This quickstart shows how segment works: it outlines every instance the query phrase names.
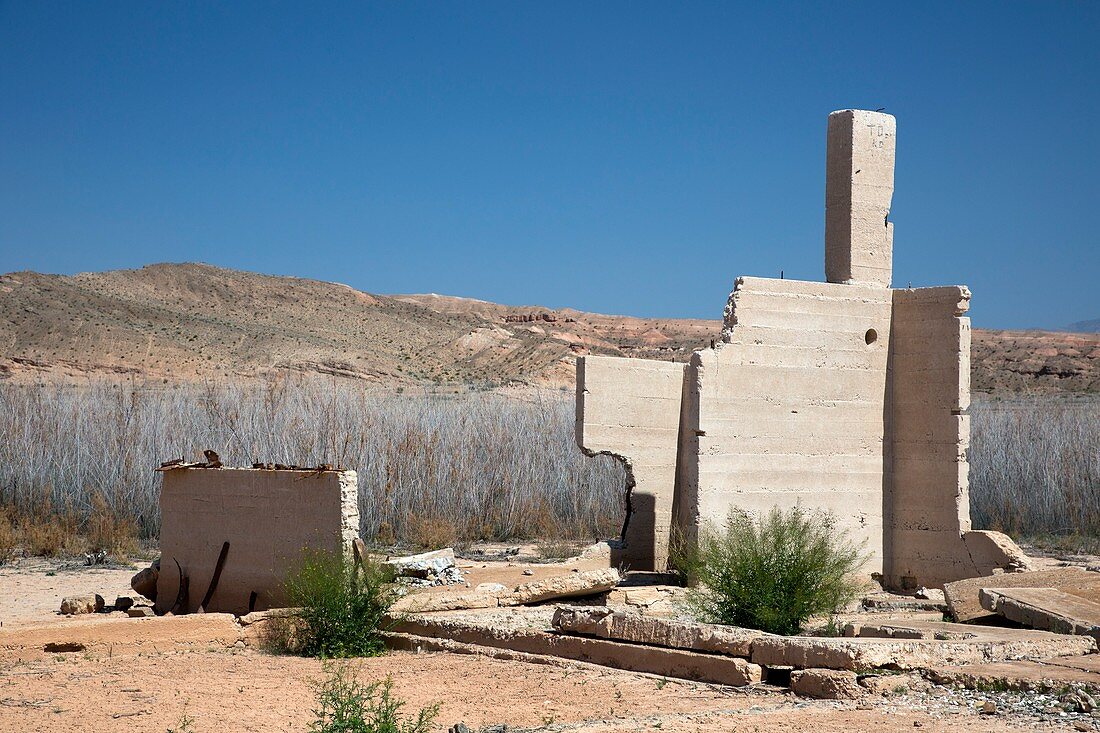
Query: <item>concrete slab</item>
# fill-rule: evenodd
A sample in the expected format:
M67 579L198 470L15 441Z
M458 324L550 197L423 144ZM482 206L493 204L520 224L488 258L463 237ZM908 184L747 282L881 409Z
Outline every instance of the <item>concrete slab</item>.
M1057 690L1070 685L1100 689L1100 655L1079 656L1031 661L1012 661L933 668L928 671L928 677L938 684L949 684L973 689L977 688L986 689L1004 688L1016 690Z
M911 670L951 665L987 663L1012 659L1037 659L1093 653L1097 643L1090 637L1068 636L1039 631L969 626L965 628L973 632L973 638L947 640L925 639L779 637L767 636L753 641L751 661L766 666L786 666L802 669L814 667L857 671L880 668ZM940 629L944 633L960 633L958 624L915 624L913 628Z
M742 628L673 620L627 612L617 612L605 607L582 607L559 607L552 618L553 629L564 633L591 636L619 641L743 657L749 658L753 640L765 635L764 632Z
M982 588L979 594L982 607L1008 619L1029 627L1064 634L1087 635L1100 640L1100 604L1053 588L1002 588L986 589Z
M744 659L675 649L642 646L601 639L553 633L550 629L551 608L539 608L485 610L478 613L448 613L410 616L398 621L391 631L399 634L448 640L454 642L504 649L522 653L555 656L619 669L732 686L742 686L761 682L762 668Z
M1078 567L1068 567L1057 569L1018 573L1006 573L988 577L975 577L948 583L943 587L949 608L955 620L961 622L968 622L996 616L981 606L979 595L981 588L1011 588L1030 587L1053 588L1066 592L1085 595L1100 592L1100 573L1090 572Z

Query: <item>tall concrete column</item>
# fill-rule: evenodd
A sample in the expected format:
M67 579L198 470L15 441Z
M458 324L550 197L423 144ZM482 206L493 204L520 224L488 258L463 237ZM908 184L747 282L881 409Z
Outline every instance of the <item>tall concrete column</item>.
M895 117L887 114L861 110L842 110L831 113L828 119L826 201L826 280L831 283L854 283L890 286L892 273L892 224L888 220L893 195L896 131Z

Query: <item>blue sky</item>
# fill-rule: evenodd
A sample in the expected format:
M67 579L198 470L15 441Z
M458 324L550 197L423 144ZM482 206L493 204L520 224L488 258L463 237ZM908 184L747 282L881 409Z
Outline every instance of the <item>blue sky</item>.
M1100 2L897 3L469 3L61 3L0 1L0 271L31 269L62 274L180 260L338 281L372 292L438 292L497 301L638 315L718 318L733 280L739 274L823 279L823 207L826 116L833 109L884 107L898 119L895 225L895 285L968 284L975 293L971 313L979 327L1055 327L1100 315Z

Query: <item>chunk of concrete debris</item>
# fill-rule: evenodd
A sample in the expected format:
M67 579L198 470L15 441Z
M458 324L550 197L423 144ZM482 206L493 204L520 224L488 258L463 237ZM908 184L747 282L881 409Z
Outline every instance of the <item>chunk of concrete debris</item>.
M159 559L152 563L149 567L143 569L133 576L131 580L131 588L142 596L154 602L156 601L157 591L157 584L159 575L160 563Z
M553 629L564 633L577 634L634 643L744 657L750 657L752 640L766 635L760 631L735 627L674 620L625 612L616 612L606 607L562 606L556 610L552 622Z
M1066 567L1049 570L1005 574L971 578L948 583L944 586L945 594L950 611L956 621L967 622L992 616L991 612L981 606L979 595L982 588L1052 588L1066 592L1100 593L1100 573L1093 573L1077 567Z
M442 573L448 568L455 566L455 556L452 548L443 549L409 556L387 558L385 563L393 568L397 575L425 579Z
M434 587L464 583L464 577L455 564L453 549L445 549L409 556L386 559L385 564L392 568L403 584L415 587Z
M130 607L126 612L128 616L133 618L144 617L155 617L155 612L153 608L148 606L141 606L139 607Z
M97 594L90 594L88 595L67 597L63 599L60 608L61 613L67 615L74 615L94 613L102 611L105 605L103 597Z
M135 605L135 599L129 596L117 596L113 606L114 610L119 611L126 611Z
M1100 603L1052 588L994 588L981 590L979 594L982 607L1012 621L1037 629L1063 634L1086 635L1100 640Z
M853 672L849 671L826 669L808 669L792 671L790 679L791 690L797 694L806 697L835 700L840 699L850 700L860 698L866 691L859 685L857 675Z
M520 585L511 594L504 594L499 597L500 605L523 605L558 599L592 595L610 590L618 584L620 577L617 569L609 568L575 573L563 576L557 576Z

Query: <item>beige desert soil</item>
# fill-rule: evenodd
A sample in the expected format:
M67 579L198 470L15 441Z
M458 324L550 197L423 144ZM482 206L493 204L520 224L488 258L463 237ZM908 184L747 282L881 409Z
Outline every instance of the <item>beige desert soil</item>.
M439 702L438 731L461 720L472 728L498 724L552 730L617 731L784 731L794 729L822 731L881 731L917 728L930 731L1030 730L1023 721L979 715L966 708L931 710L921 702L886 698L863 704L800 700L783 691L769 689L746 691L673 681L590 667L565 668L467 655L395 652L382 657L351 661L359 678L366 682L392 677L395 691L412 709ZM323 664L316 660L273 656L249 649L151 653L128 657L79 653L44 655L36 660L6 664L0 655L0 731L114 730L164 731L178 726L185 715L193 720L192 731L305 731L309 726L314 697L311 685L323 676Z
M324 675L324 664L315 660L269 655L253 647L240 647L240 629L224 614L154 619L128 619L116 614L61 618L56 610L62 596L96 591L108 598L129 592L130 569L81 568L63 571L57 563L34 558L0 570L0 731L68 731L78 728L168 731L190 717L192 731L305 731L308 727L314 702L313 684ZM437 731L461 721L473 729L499 724L550 731L720 731L749 730L882 731L915 728L932 731L1067 729L1068 723L1028 716L976 714L973 697L961 697L947 688L916 685L910 695L870 696L859 702L807 701L779 688L736 689L669 680L564 661L555 666L472 655L394 652L383 657L350 661L363 682L392 677L396 693L414 708L440 702ZM606 566L607 558L595 557L539 566L516 562L460 561L470 581L516 584L566 572ZM86 639L87 649L70 652L45 652L50 639Z

